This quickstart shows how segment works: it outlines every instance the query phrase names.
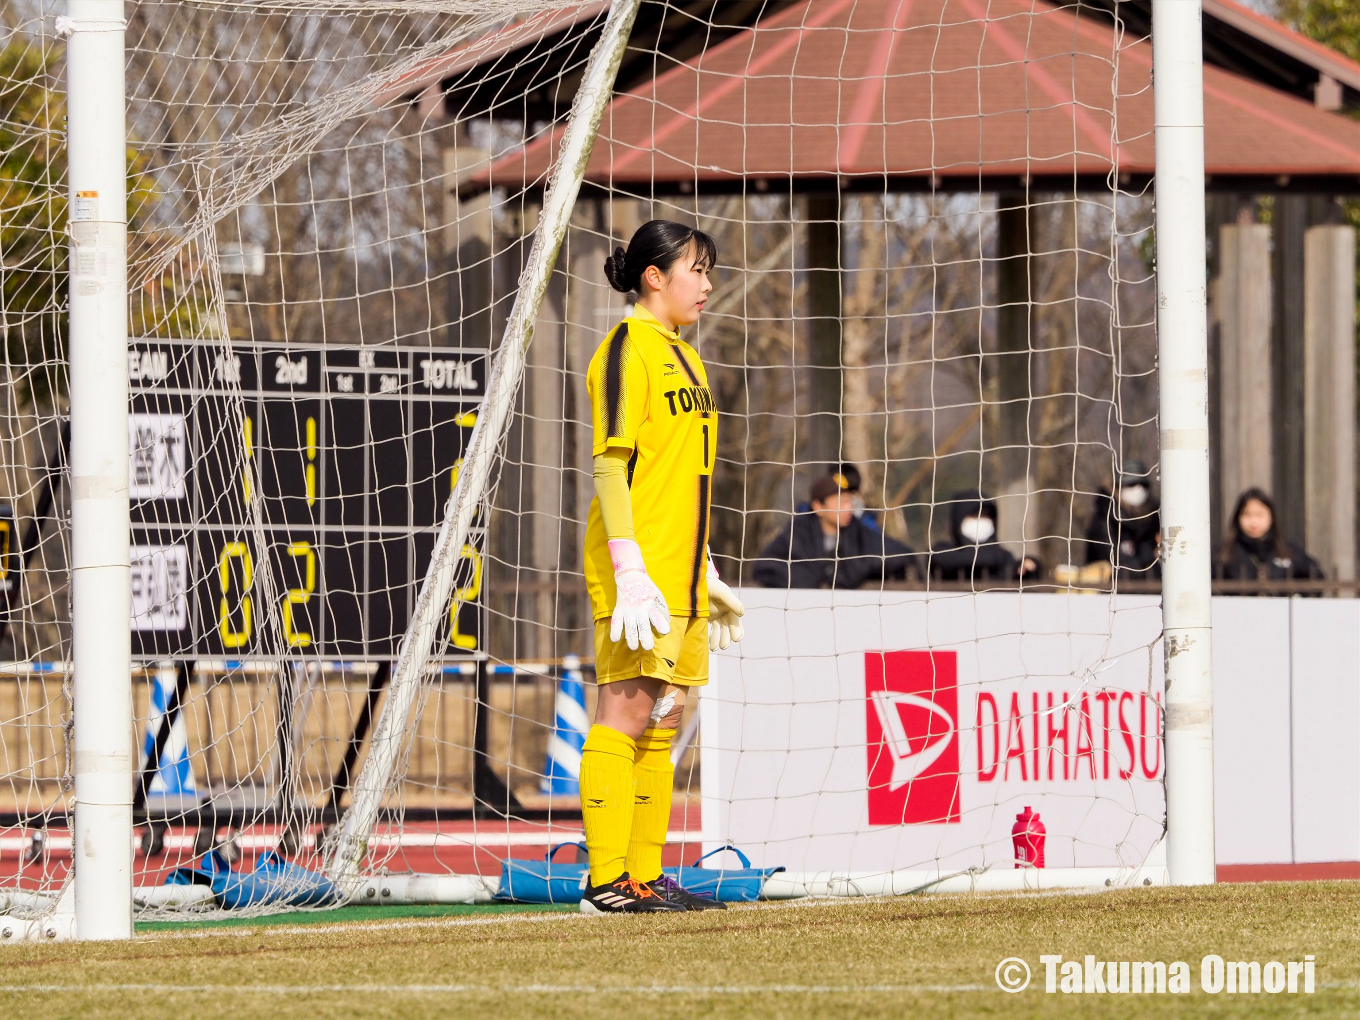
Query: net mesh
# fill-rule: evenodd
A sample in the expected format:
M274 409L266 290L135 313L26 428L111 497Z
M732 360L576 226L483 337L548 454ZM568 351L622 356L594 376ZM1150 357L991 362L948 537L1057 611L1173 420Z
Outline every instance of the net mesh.
M593 697L591 616L581 571L585 520L593 493L584 367L631 300L604 284L602 259L653 216L695 224L718 240L715 292L689 338L704 360L721 415L710 546L722 575L744 586L748 640L714 659L714 678L681 725L670 863L734 841L758 864L799 872L1012 867L1012 816L1032 805L1048 823L1048 865L1137 866L1162 831L1151 175L1150 48L1099 7L1012 0L695 4L643 2L536 324L509 429L496 441L493 480L457 562L456 597L436 638L361 874L499 874L501 860L581 837L572 779ZM604 3L128 3L131 438L139 908L146 916L218 909L232 897L165 883L177 868L254 868L269 850L318 874L368 749L530 249L570 107L609 9ZM0 60L5 376L3 431L9 597L0 682L0 883L14 911L39 909L68 877L71 794L64 333L67 247L58 5L21 0L7 8ZM799 535L823 533L809 511L809 483L848 464L859 471L855 524L906 548L865 575L844 551L798 553ZM305 876L285 875L286 896L239 897L231 909L261 912L329 904ZM979 517L993 521L995 538L971 542ZM380 880L360 896L392 896Z

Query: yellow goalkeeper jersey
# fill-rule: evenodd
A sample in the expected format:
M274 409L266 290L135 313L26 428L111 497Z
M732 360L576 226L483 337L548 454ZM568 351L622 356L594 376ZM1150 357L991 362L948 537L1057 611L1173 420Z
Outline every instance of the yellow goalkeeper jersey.
M631 451L628 474L635 533L648 573L664 595L673 617L707 617L709 610L706 578L711 476L717 448L717 412L703 365L694 349L638 304L628 316L608 334L590 362L587 378L593 421L593 456L611 449ZM584 569L595 620L612 616L616 595L613 569L597 497L591 502L586 532Z

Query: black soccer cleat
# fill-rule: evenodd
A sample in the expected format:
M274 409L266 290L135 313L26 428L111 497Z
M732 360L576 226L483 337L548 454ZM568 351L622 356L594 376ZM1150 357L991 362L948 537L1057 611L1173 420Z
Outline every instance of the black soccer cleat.
M659 878L645 885L667 902L678 904L688 911L700 911L716 909L728 909L725 904L706 894L695 893L685 889L676 881L664 873Z
M625 873L613 882L598 887L586 884L579 906L580 913L591 914L616 914L646 912L673 912L687 910L685 906L678 902L662 897L650 885L636 882Z

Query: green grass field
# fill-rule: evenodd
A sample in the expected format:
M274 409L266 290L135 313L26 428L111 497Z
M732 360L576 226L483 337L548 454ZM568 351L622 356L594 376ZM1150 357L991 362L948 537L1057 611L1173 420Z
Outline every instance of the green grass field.
M449 1017L453 1016L597 1018L806 1017L1271 1016L1354 1017L1360 1012L1360 883L1334 882L1119 891L1085 895L991 895L793 902L660 918L592 918L569 912L459 910L451 915L347 912L342 916L182 928L159 925L124 944L71 944L0 947L0 998L7 1016L167 1018ZM1042 953L1115 960L1186 960L1192 969L1191 995L1045 995ZM1297 960L1315 954L1317 990L1313 995L1210 995L1199 990L1199 961L1207 952L1239 960ZM1000 992L993 974L1005 957L1022 957L1034 971L1034 982L1018 995Z

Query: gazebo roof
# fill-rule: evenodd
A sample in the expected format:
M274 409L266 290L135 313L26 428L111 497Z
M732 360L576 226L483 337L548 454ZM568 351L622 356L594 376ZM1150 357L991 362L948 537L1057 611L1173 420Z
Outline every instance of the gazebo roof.
M1152 49L1147 40L1121 41L1106 14L1035 0L805 0L780 10L611 101L587 173L587 181L632 190L742 187L746 181L840 182L843 187L943 187L1014 186L1017 179L1049 178L1105 188L1111 172L1141 179L1153 173ZM1206 169L1218 189L1302 186L1338 193L1360 190L1360 123L1216 66L1205 65ZM496 162L472 187L543 181L560 138L560 126Z
M561 6L548 7L427 59L387 81L375 98L379 105L405 100L417 103L427 115L440 119L463 120L488 117L527 122L554 120L566 114L579 87L589 54L600 36L612 0L581 0ZM643 0L635 17L629 45L617 73L616 88L624 91L654 77L656 52L676 61L689 59L795 0Z

